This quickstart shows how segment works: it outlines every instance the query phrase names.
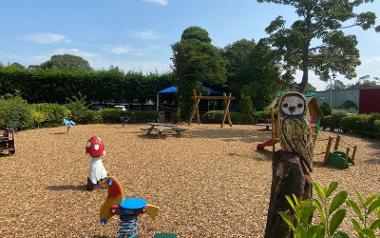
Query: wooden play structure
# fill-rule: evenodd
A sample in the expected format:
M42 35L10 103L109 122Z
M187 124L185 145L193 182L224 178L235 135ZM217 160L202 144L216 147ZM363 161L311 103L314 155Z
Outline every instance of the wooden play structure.
M337 135L336 138L329 136L328 141L327 147L325 153L324 162L325 166L329 164L335 167L343 169L344 168L348 168L349 164L353 165L355 160L357 149L357 145L349 145L345 143L346 147L346 151L345 152L341 151L339 151L339 147L341 143L345 142L342 140L340 135ZM335 141L333 149L331 151L334 140ZM350 157L350 154L352 148L352 153Z
M1 130L0 131L0 154L2 154L5 152L9 153L7 154L9 155L13 155L15 152L14 132L14 130L12 129L3 129Z
M257 145L257 150L263 150L268 146L272 146L272 151L275 152L275 146L279 141L279 121L277 120L278 116L278 111L277 109L278 105L278 101L280 97L276 97L271 103L268 107L268 109L271 113L271 118L269 122L272 128L272 134L271 138L263 143ZM306 101L308 105L308 115L312 129L314 137L314 141L315 141L319 132L319 130L321 118L323 114L314 97L308 97L307 96Z
M228 96L226 95L228 94L224 93L223 92L223 96L202 96L202 94L201 93L197 94L196 90L193 90L193 94L192 99L194 100L193 109L188 125L190 125L195 115L196 117L197 123L200 124L200 120L199 105L201 99L212 100L224 100L224 112L223 119L221 123L221 124L222 129L227 118L227 121L232 128L232 124L231 117L229 109L231 100L236 99L230 95L232 94L230 92Z

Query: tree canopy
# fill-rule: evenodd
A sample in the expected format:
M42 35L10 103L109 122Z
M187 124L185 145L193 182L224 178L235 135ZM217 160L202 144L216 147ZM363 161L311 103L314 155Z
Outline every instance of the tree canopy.
M296 70L301 70L303 73L302 80L299 86L299 91L303 93L308 82L308 76L309 70L313 70L324 82L330 79L334 74L338 73L349 79L356 77L355 69L360 63L356 37L353 35L348 35L342 30L359 25L364 31L374 27L376 31L380 31L380 26L375 27L376 15L372 12L355 13L355 9L361 5L373 2L373 0L256 0L261 3L266 2L287 5L294 7L299 18L288 27L286 27L286 22L282 16L278 16L265 30L270 36L265 40L274 47L278 56L278 60L281 64L286 76L293 76Z
M41 64L40 67L44 69L54 69L65 70L84 71L88 71L93 69L90 66L88 61L83 59L82 57L68 54L65 54L61 55L54 55L47 61Z
M215 85L223 85L226 80L226 60L223 58L220 50L211 44L211 40L208 35L207 31L199 27L192 26L184 30L181 40L173 45L172 44L173 55L172 59L174 67L174 72L178 80L178 95L181 117L184 119L189 117L191 110L192 101L191 100L192 89L199 89L202 84Z

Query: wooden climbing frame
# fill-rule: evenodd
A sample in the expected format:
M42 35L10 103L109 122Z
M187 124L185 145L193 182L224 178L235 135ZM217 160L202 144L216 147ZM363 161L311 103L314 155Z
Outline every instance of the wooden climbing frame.
M324 164L327 164L330 156L331 150L334 140L335 140L335 142L333 150L336 151L340 148L339 147L341 140L341 136L339 135L337 135L336 139L330 136L328 139L328 142L325 154L324 160ZM357 145L355 145L352 147L352 154L351 159L354 160L356 155L357 149ZM348 146L346 149L346 158L348 161L349 154L351 150L350 146L349 148Z
M231 100L236 99L230 95L232 94L230 92L228 96L226 95L228 94L224 93L223 92L223 96L202 96L202 94L201 93L197 94L196 90L193 90L193 95L192 97L194 101L193 108L190 119L188 123L188 125L190 125L195 115L196 117L197 123L200 124L200 119L199 104L201 99L218 100L224 100L224 112L223 119L221 123L221 127L223 128L226 118L230 126L232 127L231 115L230 114L229 108Z

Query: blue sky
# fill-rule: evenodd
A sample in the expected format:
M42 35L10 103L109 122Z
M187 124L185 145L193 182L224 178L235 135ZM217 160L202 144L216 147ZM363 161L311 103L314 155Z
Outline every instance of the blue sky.
M221 47L243 38L258 40L266 35L264 29L277 15L282 15L290 22L295 19L294 9L282 5L266 4L260 4L253 0L107 0L2 0L0 15L1 28L0 33L0 61L4 64L18 62L24 65L39 64L49 59L52 55L68 53L81 56L90 62L91 66L96 69L108 69L112 64L126 71L131 70L146 72L156 71L165 72L170 70L171 45L180 39L182 31L189 26L196 25L202 27L208 31L214 45ZM364 32L358 29L347 31L357 35L361 56L362 64L357 70L359 76L368 75L380 77L380 35L371 31ZM380 0L375 0L375 4L369 4L361 9L375 11L380 18ZM312 75L310 82L320 90L325 88L326 84L319 81L316 77ZM301 74L297 74L295 78L300 79Z

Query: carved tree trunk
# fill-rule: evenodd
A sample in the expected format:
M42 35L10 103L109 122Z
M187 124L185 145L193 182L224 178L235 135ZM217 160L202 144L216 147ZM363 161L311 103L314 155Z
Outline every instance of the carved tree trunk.
M290 206L286 200L285 195L290 195L295 194L300 199L304 200L312 198L312 187L310 174L304 174L304 168L305 166L298 155L283 151L279 151L275 153L272 163L272 181L270 202L265 233L265 238L282 238L291 237L291 232L287 224L283 220L279 214L280 211L284 211L291 210Z

